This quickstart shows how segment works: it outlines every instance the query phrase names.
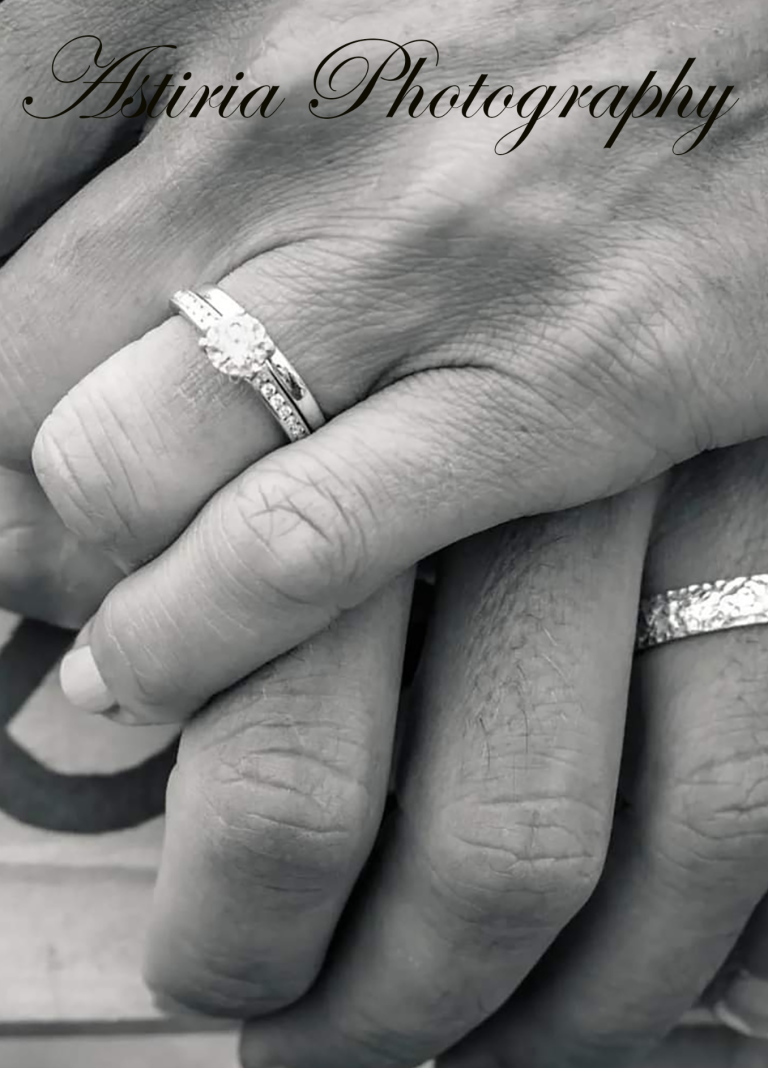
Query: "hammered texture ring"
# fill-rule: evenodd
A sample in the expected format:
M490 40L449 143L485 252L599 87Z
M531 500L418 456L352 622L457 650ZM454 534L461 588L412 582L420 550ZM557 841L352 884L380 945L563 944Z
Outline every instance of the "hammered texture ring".
M679 639L741 627L768 624L768 574L757 574L693 585L661 593L642 600L640 606L635 650L641 651Z

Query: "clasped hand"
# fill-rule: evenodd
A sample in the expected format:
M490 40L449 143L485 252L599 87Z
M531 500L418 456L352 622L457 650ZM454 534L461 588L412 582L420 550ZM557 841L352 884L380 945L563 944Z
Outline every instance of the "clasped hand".
M714 977L768 887L767 638L762 628L692 640L639 658L631 712L626 714L639 593L766 570L766 444L738 444L768 433L768 371L764 341L767 242L764 54L768 15L746 0L731 15L744 34L721 33L721 4L684 2L674 19L652 2L533 5L402 3L348 7L300 0L250 9L208 2L173 11L142 3L100 33L119 49L173 28L179 69L244 70L257 60L261 80L287 88L286 103L272 120L232 124L211 113L148 124L138 145L102 170L136 119L84 124L72 113L42 124L21 113L3 121L0 137L15 150L0 201L2 237L9 252L21 237L20 216L39 227L0 270L0 449L7 514L0 569L6 604L87 627L62 671L72 701L131 723L186 723L168 798L167 836L149 947L148 978L157 989L204 1010L255 1018L243 1046L246 1065L306 1068L410 1066L446 1050L449 1068L619 1066L664 1034ZM429 122L362 109L328 123L307 114L314 61L344 39L435 37L446 60L462 85L479 65L503 78L512 57L528 83L639 83L651 67L667 75L695 54L706 85L728 68L740 101L695 151L681 158L670 150L681 119L634 124L606 151L604 127L578 109L499 158L496 125L452 116ZM167 312L171 292L213 280L266 323L332 419L317 434L286 447L250 391L215 372L187 324ZM436 602L415 686L398 720L401 668L415 564L437 553ZM52 55L60 42L39 17L48 0L0 8L4 77L16 85L28 51ZM393 767L397 802L381 822Z

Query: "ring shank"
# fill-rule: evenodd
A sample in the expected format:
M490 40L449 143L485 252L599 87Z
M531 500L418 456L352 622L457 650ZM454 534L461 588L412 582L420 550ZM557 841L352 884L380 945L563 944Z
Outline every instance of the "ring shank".
M636 642L637 652L679 639L741 627L768 624L768 574L757 574L687 586L645 598L640 605Z

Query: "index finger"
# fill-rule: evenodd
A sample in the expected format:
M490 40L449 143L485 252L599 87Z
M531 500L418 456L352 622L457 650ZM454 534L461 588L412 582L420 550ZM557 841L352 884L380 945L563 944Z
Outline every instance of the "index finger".
M410 595L408 575L338 621L335 626L212 703L185 731L169 789L165 844L148 947L147 975L153 987L199 1009L235 1017L267 1013L294 1000L308 988L320 967L336 923L378 831L388 782Z

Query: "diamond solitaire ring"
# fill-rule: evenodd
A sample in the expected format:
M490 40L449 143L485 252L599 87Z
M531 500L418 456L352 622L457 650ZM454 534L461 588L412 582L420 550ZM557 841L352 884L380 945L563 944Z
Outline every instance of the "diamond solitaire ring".
M294 441L305 437L325 423L323 413L300 375L275 344L260 321L219 288L206 285L196 291L180 290L170 300L170 307L194 326L201 334L199 343L215 369L233 380L247 382L260 397L289 440Z
M695 585L666 592L644 599L640 607L635 650L640 651L678 639L740 627L768 624L768 574L757 574Z

